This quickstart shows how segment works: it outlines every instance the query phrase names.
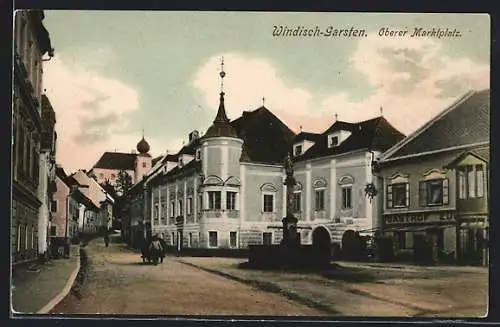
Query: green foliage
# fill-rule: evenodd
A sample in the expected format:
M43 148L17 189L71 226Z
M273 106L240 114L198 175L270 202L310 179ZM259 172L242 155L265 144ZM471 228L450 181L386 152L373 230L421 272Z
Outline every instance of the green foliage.
M118 173L116 181L116 189L122 193L123 194L127 193L133 185L132 177L124 170L120 170Z

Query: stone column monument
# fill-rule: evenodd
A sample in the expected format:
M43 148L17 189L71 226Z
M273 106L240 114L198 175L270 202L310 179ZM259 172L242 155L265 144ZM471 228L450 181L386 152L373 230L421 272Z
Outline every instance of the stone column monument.
M296 181L293 175L293 163L291 157L289 152L284 162L286 177L284 184L286 185L286 199L287 203L286 208L286 216L282 219L283 227L283 238L280 244L287 247L299 245L300 242L297 231L297 223L298 219L293 215L293 204L294 186L296 185Z

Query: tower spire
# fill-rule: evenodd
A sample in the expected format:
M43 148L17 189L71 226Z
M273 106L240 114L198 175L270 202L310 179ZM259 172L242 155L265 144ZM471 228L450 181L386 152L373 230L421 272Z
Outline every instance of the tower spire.
M223 89L224 83L223 85L223 80L226 74L224 70L224 58L222 55L221 60L221 71L219 75L220 75L221 79L221 94L225 93L224 92Z
M226 75L224 68L224 60L222 56L221 61L221 70L219 74L221 79L221 84L220 99L218 111L216 116L211 127L206 131L205 137L221 136L230 137L236 137L236 132L230 124L230 122L226 114L224 103L224 96L225 94L223 90L223 80Z

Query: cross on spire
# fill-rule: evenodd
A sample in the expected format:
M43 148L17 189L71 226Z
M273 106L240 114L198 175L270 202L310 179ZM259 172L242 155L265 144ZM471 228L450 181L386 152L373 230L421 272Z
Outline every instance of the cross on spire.
M299 127L300 131L301 132L302 132L303 128L301 124Z
M335 117L335 121L339 120L338 119L338 115L336 112L334 116Z
M380 116L383 116L383 108L381 105L379 111L380 109Z
M262 105L264 108L265 104L265 98L263 95L262 100Z

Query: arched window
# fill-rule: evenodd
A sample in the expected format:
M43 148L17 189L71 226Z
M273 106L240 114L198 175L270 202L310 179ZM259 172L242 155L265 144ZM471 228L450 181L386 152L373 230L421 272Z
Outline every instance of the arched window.
M302 203L302 184L299 182L298 181L294 187L293 200L293 212L296 213L300 213L302 208L301 201Z
M277 191L278 191L277 187L270 183L265 183L260 188L262 196L261 199L262 206L261 208L263 213L271 213L276 211L276 202L275 200Z
M353 205L352 188L354 183L354 179L353 177L349 175L345 175L345 176L340 177L338 182L340 186L341 190L342 204L342 209L346 210L347 209L352 209Z
M325 209L326 192L327 182L324 178L315 178L313 182L313 186L315 194L315 211L324 211Z

